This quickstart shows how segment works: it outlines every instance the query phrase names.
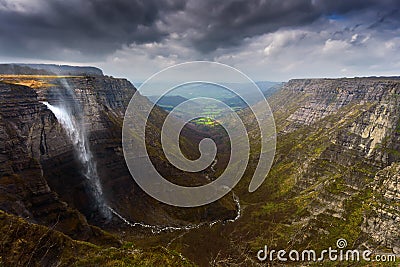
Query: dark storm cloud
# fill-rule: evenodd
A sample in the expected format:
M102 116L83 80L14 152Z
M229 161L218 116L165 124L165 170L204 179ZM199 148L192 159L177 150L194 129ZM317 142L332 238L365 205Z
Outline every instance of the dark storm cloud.
M297 27L311 24L322 17L331 17L337 19L344 19L349 15L363 17L366 11L373 11L379 14L387 12L400 7L400 2L388 0L378 1L361 0L349 1L307 0L299 0L295 1L289 0L254 0L252 1L198 1L187 13L188 18L195 24L200 25L197 29L198 34L193 37L192 44L198 49L203 52L209 52L221 47L226 47L238 45L246 38L268 33L273 32L284 27ZM400 23L397 21L397 28Z
M277 31L282 28L293 28L311 24L322 18L345 19L349 16L363 16L368 12L376 12L380 19L370 22L371 28L390 27L398 27L400 23L397 17L400 4L397 0L356 0L352 1L338 0L245 0L241 1L223 0L72 0L0 0L0 54L9 56L32 57L68 60L69 54L75 61L81 56L85 58L104 56L111 54L125 45L140 44L150 42L161 42L175 33L181 46L192 47L204 54L222 48L238 46L247 38Z
M77 51L85 55L103 55L111 52L125 44L159 41L168 34L157 27L157 21L168 12L174 12L184 8L184 1L152 0L71 0L67 1L59 0L44 1L40 0L27 1L0 0L0 50L3 54L25 56L34 56L38 54L60 53L67 51Z
M390 29L397 28L400 23L400 7L396 7L396 8L380 16L380 18L375 22L369 26L369 29L382 28L388 28Z

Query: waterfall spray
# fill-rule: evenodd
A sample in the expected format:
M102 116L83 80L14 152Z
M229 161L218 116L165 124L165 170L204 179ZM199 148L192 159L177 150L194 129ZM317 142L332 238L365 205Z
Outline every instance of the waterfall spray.
M87 134L82 122L76 119L67 108L59 106L54 106L46 102L42 102L55 116L66 131L73 145L79 160L83 167L83 174L89 182L91 192L96 202L97 208L102 215L108 219L110 219L112 215L106 202L103 195L102 189L97 171L96 163L93 158L88 142Z
M136 226L150 229L154 233L159 233L165 231L172 231L198 229L203 226L209 225L210 227L216 224L224 221L220 220L216 220L212 222L208 223L193 224L179 227L180 226L168 226L152 225L138 222L132 223L129 221L116 211L107 205L103 195L102 189L97 171L96 164L94 160L88 144L86 131L79 121L69 112L67 108L54 106L46 102L42 102L56 117L59 122L66 131L68 136L73 144L80 161L84 167L84 176L88 179L91 186L91 190L97 202L98 209L107 219L111 218L113 214L120 218L123 222L132 227L136 227ZM234 201L238 209L237 216L233 219L225 221L226 222L234 222L241 217L241 208L239 200L237 196L233 194Z
M63 80L63 88L65 91L60 90L53 92L54 96L53 97L57 99L58 103L53 105L47 102L42 102L55 116L65 130L73 145L79 160L83 167L83 174L89 182L90 190L96 202L97 208L102 215L109 220L114 215L133 228L137 226L150 229L154 233L159 233L163 231L189 230L199 228L207 225L211 227L217 223L234 222L241 217L241 208L239 200L235 194L233 194L233 198L238 210L237 215L234 219L222 221L223 220L217 220L207 223L192 224L184 226L168 226L154 225L138 222L132 223L125 218L115 210L108 206L103 194L102 188L98 174L95 160L90 149L86 130L83 121L83 117L80 118L74 115L82 111L78 101L76 101L74 92L69 86L66 81ZM215 172L214 167L216 163L215 161L211 169Z

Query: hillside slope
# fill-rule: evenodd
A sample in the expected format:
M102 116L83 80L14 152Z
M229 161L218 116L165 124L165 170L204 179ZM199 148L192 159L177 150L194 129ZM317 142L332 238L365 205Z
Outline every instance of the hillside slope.
M154 266L158 265L167 266L192 266L194 265L177 253L168 251L162 248L157 248L146 250L135 249L132 244L128 243L119 248L113 247L103 247L84 242L74 240L52 228L31 224L18 217L5 213L0 210L0 232L1 236L0 251L0 266L85 266Z
M215 203L204 207L188 209L178 208L163 204L146 195L135 183L126 167L122 149L121 135L123 118L127 104L136 90L129 81L105 76L88 76L20 75L0 75L0 210L24 219L30 224L42 225L64 234L70 238L105 247L121 247L120 239L130 233L146 236L152 234L152 230L168 226L178 227L234 218L238 212L231 195ZM88 144L84 149L90 149L108 207L120 214L107 219L99 212L95 194L91 192L90 181L83 171L85 167L76 148L82 140L72 142L67 130L43 102L45 101L56 107L68 106L85 131ZM160 130L166 114L163 110L156 108L149 121L148 128L149 135L146 141L149 145L151 158L168 179L190 186L207 183L206 173L183 175L167 164L160 143ZM188 156L195 157L199 150L194 150L202 136L189 129L185 129L181 141ZM18 232L17 224L2 219L5 229ZM155 227L131 226L121 219L121 215L132 223L137 222ZM2 250L0 255L4 259L10 251ZM143 105L150 105L149 101L143 97ZM9 245L14 247L16 240L12 240ZM103 230L111 232L117 235L111 235ZM34 242L27 237L27 242ZM151 256L150 251L145 258Z
M257 141L260 137L253 117L246 111L241 111L240 115L246 123L253 146L253 154L245 176L234 190L240 198L243 210L241 218L237 222L225 226L193 231L178 238L169 246L181 251L203 267L211 264L253 266L260 264L256 257L257 251L267 245L271 249L299 249L311 249L320 250L336 246L336 241L340 238L346 239L349 249L370 249L377 253L399 253L400 245L399 233L400 229L400 188L398 182L400 158L400 78L356 78L354 79L311 79L290 81L278 92L268 100L273 110L278 133L277 148L273 166L262 186L252 194L248 192L248 185L257 162ZM213 244L200 246L201 254L197 244L207 244L207 238L210 234L215 237Z

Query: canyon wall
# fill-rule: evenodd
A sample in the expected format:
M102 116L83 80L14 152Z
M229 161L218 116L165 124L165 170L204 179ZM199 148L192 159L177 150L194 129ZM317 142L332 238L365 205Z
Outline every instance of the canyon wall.
M291 80L271 100L277 121L281 146L278 150L276 162L283 165L291 164L289 188L288 197L297 201L300 215L292 219L299 229L296 235L292 236L293 243L304 244L309 241L325 244L341 237L346 238L353 244L362 248L388 248L397 253L400 247L398 235L400 228L400 215L398 205L400 194L397 181L399 173L398 164L400 160L400 78L355 78L353 79L315 79Z
M177 226L236 217L236 205L230 197L205 207L190 209L178 208L163 204L151 198L140 189L133 180L126 165L122 150L121 132L125 110L130 98L137 90L127 79L117 79L105 76L83 76L78 77L52 78L46 81L46 85L33 88L16 84L15 78L12 82L0 82L1 105L0 110L0 119L2 144L0 185L4 193L0 202L1 209L32 221L50 226L56 223L57 229L80 239L87 239L90 234L82 235L80 229L91 232L88 222L106 229L125 227L124 223L117 216L108 221L99 215L96 209L95 200L82 170L82 164L65 130L52 113L42 102L46 101L54 106L71 105L75 117L80 119L88 137L89 147L92 152L107 204L131 222L143 222L148 224L164 226L171 225ZM166 171L170 179L181 180L189 184L196 184L207 181L204 175L182 177L178 172L170 169L165 163L165 159L159 152L161 148L159 140L160 130L166 113L157 107L148 123L149 143L154 151L151 155L156 164ZM143 105L149 105L148 100L143 97ZM89 229L84 230L78 223L86 225ZM69 225L71 216L76 217ZM188 135L185 142L191 143ZM68 213L63 215L62 210Z

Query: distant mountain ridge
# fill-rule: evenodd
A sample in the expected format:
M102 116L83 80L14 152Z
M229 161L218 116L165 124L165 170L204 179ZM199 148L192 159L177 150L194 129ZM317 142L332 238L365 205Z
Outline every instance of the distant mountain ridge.
M241 87L233 83L231 84L225 84L227 87L232 86L232 91L223 90L219 90L215 86L206 84L200 85L188 86L172 91L167 94L162 96L156 95L148 95L148 99L154 103L157 101L157 105L168 111L170 111L180 104L190 99L201 97L209 97L221 101L233 109L238 110L248 107L248 105L243 101L242 97L246 99L250 105L253 105L260 101L259 96L248 93L249 85L245 84ZM279 90L283 84L276 82L263 81L254 83L258 86L265 98L269 97Z
M12 63L10 64L0 64L0 74L17 75L50 75L73 76L103 76L102 70L98 68L89 66L74 66L51 64L28 64Z
M159 99L159 96L149 96L148 99L154 103L158 102L157 103L157 104L167 110L170 110L167 107L167 105L170 109L171 110L172 109L176 106L188 100L187 98L181 96L173 95L168 96L168 95Z

